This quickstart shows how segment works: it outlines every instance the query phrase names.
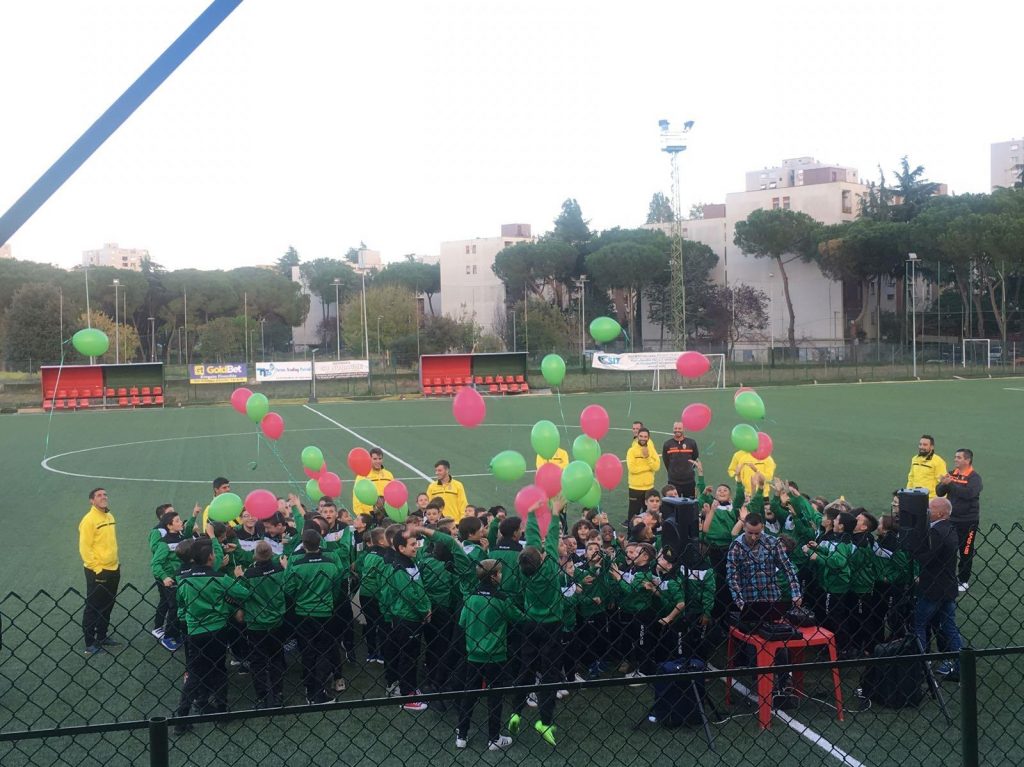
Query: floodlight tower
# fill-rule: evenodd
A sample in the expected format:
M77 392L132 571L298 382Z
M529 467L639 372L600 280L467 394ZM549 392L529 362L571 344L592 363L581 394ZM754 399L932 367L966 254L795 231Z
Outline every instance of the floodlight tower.
M671 166L671 171L673 222L671 241L671 283L670 290L672 313L672 333L673 339L681 350L686 350L686 292L684 279L685 269L683 251L681 197L679 166L679 155L687 149L686 137L695 123L691 120L684 122L681 129L672 127L667 119L659 119L661 150L669 155Z

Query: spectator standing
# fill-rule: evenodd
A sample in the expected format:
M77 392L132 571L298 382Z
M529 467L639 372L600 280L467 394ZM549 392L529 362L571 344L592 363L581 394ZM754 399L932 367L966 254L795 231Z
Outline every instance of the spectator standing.
M939 481L947 472L946 461L936 454L934 439L931 435L926 434L921 436L918 445L918 453L912 459L907 481L907 488L923 488L928 490L930 499L937 497L936 488Z
M632 445L627 451L626 458L628 497L627 526L634 516L643 510L647 491L654 488L655 476L661 465L661 459L653 445L650 445L650 433L648 429L641 426Z
M89 493L90 508L81 521L79 527L79 550L83 563L86 581L86 596L82 622L85 644L85 655L90 656L103 652L105 647L121 644L108 635L111 612L115 602L120 576L116 530L116 521L109 509L108 494L104 488L96 488Z
M977 543L977 535L980 518L980 497L983 487L981 476L974 470L972 449L963 448L956 451L954 458L954 470L952 474L944 474L939 480L936 490L938 496L946 497L951 505L950 521L958 536L959 561L958 570L959 592L967 591L971 574L972 562Z
M693 462L699 458L698 444L692 438L686 437L682 422L674 422L673 427L673 437L665 442L662 449L662 460L666 469L669 483L675 486L681 497L695 498L696 481Z
M453 478L451 474L449 461L442 459L435 462L435 474L436 480L428 485L426 492L430 499L441 498L444 502L444 514L458 523L464 515L468 503L464 487L461 482Z

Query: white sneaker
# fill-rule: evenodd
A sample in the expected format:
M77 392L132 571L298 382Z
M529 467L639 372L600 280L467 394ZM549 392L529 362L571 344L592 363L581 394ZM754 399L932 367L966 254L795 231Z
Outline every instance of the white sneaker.
M399 695L399 683L395 682L387 686L385 693L385 697L395 697Z
M963 582L958 584L958 593L965 593L969 587L969 583Z
M638 670L636 670L625 675L626 678L639 679L645 678L647 675L643 673ZM632 687L642 687L644 683L635 683L628 686Z
M559 701L571 695L567 689L559 689L556 693L556 697Z
M577 673L576 673L574 679L574 681L579 682L583 682L587 681L581 674Z
M465 749L468 744L467 738L461 737L456 730L455 746L459 749Z
M346 681L343 677L339 677L334 680L334 688L335 692L341 692L345 691L347 687Z
M401 706L402 710L413 712L419 712L427 710L428 704L424 702L409 702L411 703L406 703Z
M507 736L499 736L499 739L488 742L488 749L491 751L497 751L509 747L513 741L511 737Z
M527 705L533 708L537 708L539 704L538 699L536 693L530 693L527 697Z
M158 640L163 639L165 632L162 627L160 628L156 628L150 631L152 636Z

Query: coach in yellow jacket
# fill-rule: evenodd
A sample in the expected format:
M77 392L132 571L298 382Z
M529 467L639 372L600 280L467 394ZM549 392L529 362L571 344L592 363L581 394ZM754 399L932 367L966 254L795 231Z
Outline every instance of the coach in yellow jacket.
M436 480L427 486L426 493L431 500L441 497L444 502L444 515L451 518L457 523L461 520L464 515L468 502L463 484L452 477L450 471L450 463L444 459L435 462L435 472Z
M354 515L364 514L372 514L373 506L362 503L356 496L354 489L356 483L361 479L369 479L376 487L378 496L383 496L385 487L394 479L394 475L383 466L383 452L381 448L375 447L369 451L371 459L371 470L366 476L357 476L353 484L352 509Z
M82 623L87 657L104 651L104 647L120 644L108 636L110 617L116 596L120 577L115 519L109 509L107 491L97 487L88 494L91 506L79 524L79 547L86 579L86 595Z
M945 461L935 453L935 444L932 436L925 434L919 439L918 454L913 457L907 481L907 488L923 488L928 490L930 498L936 498L936 488L940 478L947 474L947 466Z
M627 452L626 459L628 498L627 522L644 509L646 492L654 488L656 472L660 469L661 459L657 449L650 442L650 431L645 427L641 426L638 431L636 439Z

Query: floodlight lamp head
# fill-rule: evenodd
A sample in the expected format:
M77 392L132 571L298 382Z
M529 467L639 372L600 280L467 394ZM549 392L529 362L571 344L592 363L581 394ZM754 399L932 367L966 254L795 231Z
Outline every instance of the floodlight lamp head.
M918 257L916 253L910 252L912 253L908 253L908 259L912 261L917 261Z

